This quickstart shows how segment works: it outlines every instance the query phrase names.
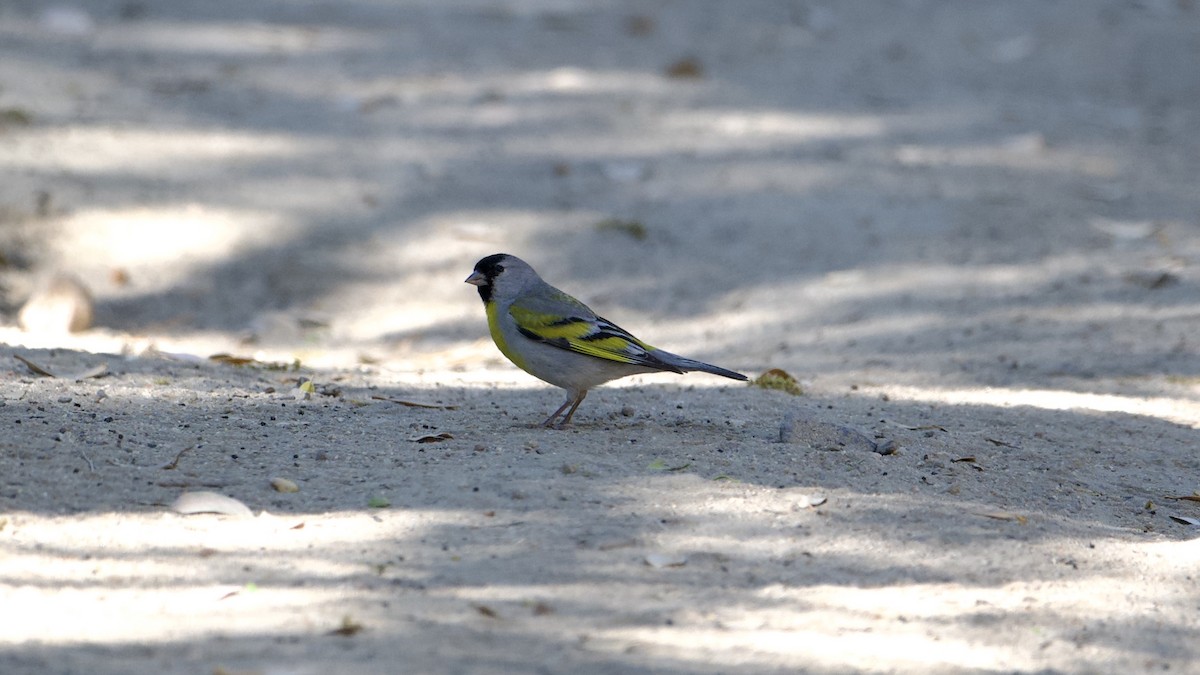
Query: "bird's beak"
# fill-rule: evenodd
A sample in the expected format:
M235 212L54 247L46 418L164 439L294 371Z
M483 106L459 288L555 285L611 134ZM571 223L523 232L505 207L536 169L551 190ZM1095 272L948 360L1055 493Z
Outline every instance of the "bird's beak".
M475 270L469 277L465 279L465 283L477 286L484 286L487 282L485 276L481 273Z

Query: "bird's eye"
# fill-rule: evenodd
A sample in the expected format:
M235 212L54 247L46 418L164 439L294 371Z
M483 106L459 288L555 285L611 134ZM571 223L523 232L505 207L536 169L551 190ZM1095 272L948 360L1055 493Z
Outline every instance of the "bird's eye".
M504 267L501 265L496 265L494 268L494 274L498 274L504 271Z

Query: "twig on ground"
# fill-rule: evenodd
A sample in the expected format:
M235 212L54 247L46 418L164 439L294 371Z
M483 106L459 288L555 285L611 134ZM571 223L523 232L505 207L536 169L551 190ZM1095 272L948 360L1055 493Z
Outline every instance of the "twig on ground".
M372 395L371 398L377 400L386 401L409 407L413 407L434 409L457 410L459 406L455 405L449 405L431 404L408 401L377 395Z

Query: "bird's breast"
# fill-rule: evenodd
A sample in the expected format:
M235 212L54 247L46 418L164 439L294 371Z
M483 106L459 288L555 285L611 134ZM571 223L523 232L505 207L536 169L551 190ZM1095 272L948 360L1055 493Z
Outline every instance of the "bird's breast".
M510 328L504 322L511 322L511 318L506 310L497 303L491 302L486 305L486 311L490 333L493 340L503 355L520 368L528 370L525 360L510 344L508 336L511 332Z

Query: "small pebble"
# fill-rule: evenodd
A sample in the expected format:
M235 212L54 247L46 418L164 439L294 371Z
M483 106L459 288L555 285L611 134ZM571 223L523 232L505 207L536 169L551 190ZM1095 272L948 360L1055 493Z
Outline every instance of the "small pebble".
M894 440L888 439L877 443L876 442L874 450L878 454L886 456L899 454L900 448L899 444Z
M182 493L170 507L173 511L185 515L204 513L212 513L239 516L253 516L251 510L243 503L230 497L212 491L197 491Z
M815 495L805 495L800 497L793 506L793 510L797 511L815 507L826 503L827 499L824 495L817 494Z
M280 477L275 477L270 480L271 487L276 491L282 493L295 493L299 491L299 486L294 482L288 479Z

